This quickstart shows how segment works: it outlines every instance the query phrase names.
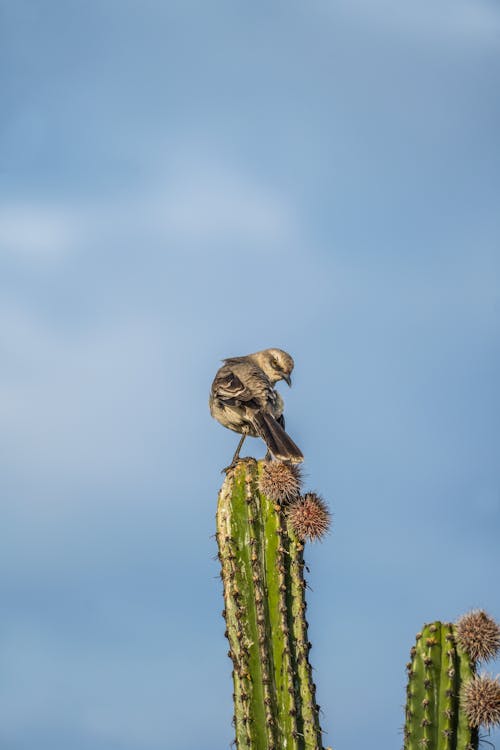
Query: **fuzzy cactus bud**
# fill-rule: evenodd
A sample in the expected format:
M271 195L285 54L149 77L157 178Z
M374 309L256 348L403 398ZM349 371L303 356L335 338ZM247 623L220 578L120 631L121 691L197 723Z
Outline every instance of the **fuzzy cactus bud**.
M471 726L476 727L483 726L488 729L500 724L500 684L498 680L488 675L477 675L463 685L463 694L462 698L465 712Z
M290 464L275 460L275 461L263 463L262 467L262 471L259 482L259 488L262 493L275 502L280 503L287 503L295 499L300 493L302 481L300 467L295 464Z
M482 610L472 610L459 618L456 623L456 635L457 641L461 647L473 661L484 661L495 658L498 654L500 650L500 627L497 622Z
M288 520L291 527L300 539L308 539L312 541L319 540L326 534L330 526L331 515L326 503L318 494L310 492L292 502L288 510Z

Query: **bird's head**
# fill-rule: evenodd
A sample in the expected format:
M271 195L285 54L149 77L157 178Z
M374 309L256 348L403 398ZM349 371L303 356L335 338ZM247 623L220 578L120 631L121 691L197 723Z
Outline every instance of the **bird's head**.
M252 355L253 359L264 372L273 385L280 380L284 380L291 387L291 373L294 367L294 362L292 357L286 352L280 349L273 348L260 351Z

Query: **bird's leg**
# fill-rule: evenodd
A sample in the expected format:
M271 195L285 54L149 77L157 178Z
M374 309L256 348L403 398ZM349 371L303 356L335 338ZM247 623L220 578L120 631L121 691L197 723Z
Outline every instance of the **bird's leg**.
M246 437L246 433L243 433L241 438L239 442L232 460L230 465L222 470L222 472L226 472L226 473L231 469L235 467L239 459L239 454L244 441Z
M235 465L239 458L239 454L242 447L244 441L246 437L246 433L243 433L241 438L239 442L232 460L231 465Z

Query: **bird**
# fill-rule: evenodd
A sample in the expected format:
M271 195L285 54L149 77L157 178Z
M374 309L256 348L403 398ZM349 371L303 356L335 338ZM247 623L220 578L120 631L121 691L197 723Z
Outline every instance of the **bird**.
M263 438L268 450L267 459L272 454L276 459L296 463L302 462L305 456L286 432L283 413L284 407L283 399L274 387L278 381L283 380L290 386L294 360L287 352L277 348L269 348L243 356L226 358L216 374L210 390L209 405L211 415L224 426L242 435L231 463L226 471L234 467L239 459L239 453L247 435Z

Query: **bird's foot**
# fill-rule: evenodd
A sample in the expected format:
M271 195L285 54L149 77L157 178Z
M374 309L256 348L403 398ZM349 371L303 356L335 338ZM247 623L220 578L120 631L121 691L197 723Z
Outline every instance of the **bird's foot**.
M231 471L236 467L240 460L241 459L236 459L238 460L233 460L230 465L222 469L221 472L222 474L226 474Z
M220 473L227 473L235 469L240 463L250 462L254 462L257 460L252 457L239 457L233 459L230 465L222 469Z

